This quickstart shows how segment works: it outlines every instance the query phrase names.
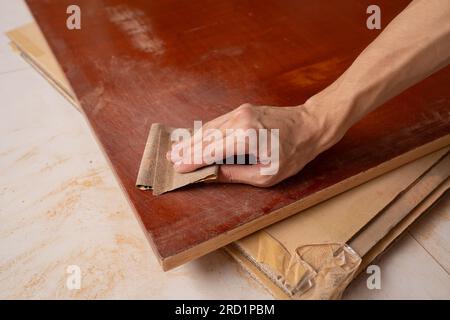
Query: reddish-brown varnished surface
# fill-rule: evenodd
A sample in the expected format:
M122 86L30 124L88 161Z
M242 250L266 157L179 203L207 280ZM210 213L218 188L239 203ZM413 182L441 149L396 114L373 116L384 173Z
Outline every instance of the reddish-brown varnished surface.
M187 1L137 0L133 1L115 0L28 0L29 6L65 72L96 134L121 182L150 235L154 247L162 260L175 255L343 180L444 135L450 133L450 71L448 67L394 99L353 127L341 142L308 165L300 174L270 189L261 189L243 185L205 184L192 186L156 197L149 192L139 191L134 185L147 134L152 123L161 122L171 126L192 126L194 120L210 120L246 102L269 105L298 105L330 83L348 67L361 50L377 36L378 31L371 31L365 28L366 7L374 1L284 0L198 0ZM398 0L376 1L381 7L384 26L407 5L408 1ZM66 28L66 9L69 4L78 4L82 11L82 29L71 31Z

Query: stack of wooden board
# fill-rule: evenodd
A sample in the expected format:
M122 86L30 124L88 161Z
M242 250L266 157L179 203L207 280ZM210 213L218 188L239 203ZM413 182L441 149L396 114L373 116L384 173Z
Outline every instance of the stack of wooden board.
M343 291L356 274L362 270L378 256L410 225L439 199L450 187L450 156L446 148L396 170L283 221L238 241L233 245L228 246L227 250L275 296L280 298L315 299L328 299L339 298Z
M11 41L10 43L13 49L19 52L22 57L41 74L67 99L78 109L80 108L76 100L76 98L64 74L59 65L56 61L43 35L35 23L30 23L28 24L10 31L7 34Z
M284 255L294 248L320 244L340 244L349 243L352 247L352 241L359 232L386 207L395 203L402 194L413 185L447 152L446 148L394 170L360 186L322 203L301 213L241 240L227 247L228 251L263 283L276 297L285 298L299 297L298 291L287 290L280 283L280 278L273 278L278 266L268 270L271 266L263 263L261 252L265 252L265 257L270 259L271 255L283 257L286 264L283 268L291 262ZM60 70L58 65L38 28L34 23L11 31L7 33L14 47L18 49L22 56L28 61L77 107L78 105L70 87ZM402 232L421 214L448 188L449 184L448 180L432 192L429 197L413 210L401 221L391 228L388 234L384 235L369 251L364 254L358 268L351 269L351 276L368 264L385 249ZM338 294L342 291L336 290L333 294ZM344 282L345 286L336 289L343 289L348 282ZM292 263L290 270L294 270Z

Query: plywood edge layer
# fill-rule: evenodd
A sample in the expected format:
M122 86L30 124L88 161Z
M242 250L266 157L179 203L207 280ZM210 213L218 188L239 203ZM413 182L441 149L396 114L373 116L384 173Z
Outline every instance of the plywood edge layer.
M444 182L429 195L398 224L394 228L390 230L388 234L370 250L364 256L358 272L355 274L357 275L367 268L370 264L380 258L384 252L398 240L408 228L422 216L428 212L443 196L449 192L450 188L450 178L446 178L448 179Z
M39 64L16 44L12 43L16 47L20 54L23 59L30 65L45 79L68 101L74 106L76 110L80 111L81 109L77 103L75 97L71 93L66 90L65 86L62 85L56 80L48 74L44 68L41 68Z
M35 69L48 81L68 100L78 109L80 109L80 107L77 103L75 96L64 73L53 54L47 42L38 25L34 22L32 22L6 32L6 35L9 39L13 48L19 53L23 59Z
M347 243L359 254L363 256L383 238L402 220L419 205L442 184L447 180L450 175L450 153L447 152L444 156L440 158L437 162L422 175L413 182L408 188L398 195L394 201L390 203Z
M262 285L274 298L281 300L290 300L290 296L283 290L279 286L275 284L253 263L249 260L232 244L231 244L223 248L232 258L236 260L239 265L256 281Z

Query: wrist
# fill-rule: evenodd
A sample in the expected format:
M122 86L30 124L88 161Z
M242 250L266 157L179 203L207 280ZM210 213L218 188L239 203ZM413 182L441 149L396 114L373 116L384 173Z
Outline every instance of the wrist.
M343 99L330 92L323 91L318 94L308 99L302 107L310 117L320 132L320 135L318 143L321 152L329 148L333 145L340 141L347 131L353 124L354 120L352 114L354 104L351 100Z

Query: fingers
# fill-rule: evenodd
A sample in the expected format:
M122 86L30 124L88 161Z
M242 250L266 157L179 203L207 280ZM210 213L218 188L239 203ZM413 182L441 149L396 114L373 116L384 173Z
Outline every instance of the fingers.
M243 139L238 139L233 133L226 136L226 132L218 130L214 130L209 133L206 130L203 140L200 140L193 144L190 149L185 149L182 151L187 152L187 156L183 156L183 160L174 162L174 167L176 171L182 173L189 172L214 163L222 163L223 159L237 155L245 155L249 153L249 148L247 140ZM252 154L256 154L257 147L255 146L254 150ZM177 153L179 148L174 148Z
M225 114L204 124L201 129L194 133L193 137L192 137L186 141L183 141L182 146L182 147L186 147L190 145L192 148L196 143L200 143L205 138L205 134L208 129L212 129L216 128L219 129L223 127L227 120L228 114Z
M179 154L180 150L195 150L194 147L196 144L201 143L206 140L207 142L209 137L205 137L205 132L209 129L217 128L221 128L227 120L229 116L228 114L225 114L204 124L201 129L196 131L193 136L178 143L173 143L171 149L166 154L166 159L174 163L181 161ZM192 155L190 154L184 154L183 156L187 157ZM184 162L189 162L188 160Z
M181 173L190 172L202 167L215 163L223 163L221 160L237 156L240 164L245 162L245 158L239 156L249 155L257 158L257 151L258 147L257 134L253 129L239 129L242 128L254 128L250 123L253 116L250 104L244 104L238 108L207 123L199 130L196 131L193 136L183 140L179 143L173 145L171 150L166 155L167 159L173 163L176 171ZM248 119L242 123L241 119Z
M174 167L176 171L181 173L190 172L199 168L216 163L222 163L222 160L236 156L252 155L256 160L258 149L258 144L256 131L251 131L253 136L244 130L227 130L224 128L232 127L226 120L223 119L219 122L214 122L217 124L224 121L219 128L210 128L211 124L202 128L202 130L198 130L191 138L174 146L170 152L165 156L174 163ZM245 163L245 158L239 158L238 164Z

